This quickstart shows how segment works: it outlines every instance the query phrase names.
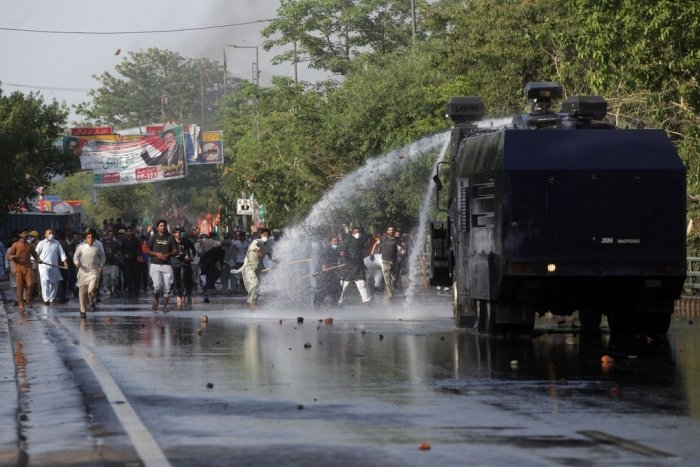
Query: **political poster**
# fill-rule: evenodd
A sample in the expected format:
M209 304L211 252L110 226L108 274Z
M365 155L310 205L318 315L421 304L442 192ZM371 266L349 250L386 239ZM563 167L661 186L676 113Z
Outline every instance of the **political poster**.
M83 146L90 141L99 141L117 143L115 142L137 141L143 138L143 135L127 135L113 134L109 135L103 134L99 135L64 136L63 137L63 147L66 152L72 153L79 157L81 155Z
M237 199L237 215L253 215L253 201L243 198Z
M195 124L183 124L186 160L188 165L202 163L199 158L201 152L201 148L199 141L201 130L199 126ZM176 125L172 122L167 122L165 123L155 123L146 126L146 134L153 134L162 132Z
M188 157L187 161L188 165L220 164L224 162L222 135L222 131L202 131L199 147L199 151L188 152L187 157Z
M98 187L128 185L140 183L147 183L180 178L186 176L184 133L181 125L163 131L157 134L145 135L135 140L110 142L88 139L81 139L68 141L69 147L72 142L80 150L75 152L80 156L81 168L94 171L94 185Z

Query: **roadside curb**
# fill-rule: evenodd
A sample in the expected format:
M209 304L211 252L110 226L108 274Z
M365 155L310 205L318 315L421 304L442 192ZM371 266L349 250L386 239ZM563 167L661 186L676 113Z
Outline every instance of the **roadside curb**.
M8 314L8 307L12 305L7 296L7 284L3 283L0 287L0 299L2 303L0 307L0 420L4 420L0 425L0 465L19 465L19 456L18 427L17 420L19 408L19 400L15 362L15 358L10 325L10 318ZM11 419L15 423L8 423Z

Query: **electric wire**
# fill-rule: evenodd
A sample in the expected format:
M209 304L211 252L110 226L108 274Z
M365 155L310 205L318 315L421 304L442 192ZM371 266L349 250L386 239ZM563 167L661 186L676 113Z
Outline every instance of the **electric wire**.
M86 35L119 35L142 34L151 34L166 33L185 32L216 29L228 28L256 24L273 21L277 18L262 19L243 22L219 25L186 28L153 30L129 31L68 31L50 30L32 29L18 28L0 27L0 31L5 31L50 34L63 34Z
M85 88L62 87L54 86L46 86L27 84L13 83L4 81L0 81L0 87L7 85L8 86L19 88L38 89L55 91L74 92L86 93L91 91L91 89Z

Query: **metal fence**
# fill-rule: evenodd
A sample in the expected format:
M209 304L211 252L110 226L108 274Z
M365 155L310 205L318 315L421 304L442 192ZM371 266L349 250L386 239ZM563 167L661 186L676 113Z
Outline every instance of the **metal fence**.
M687 257L687 267L686 280L684 286L684 293L690 295L695 295L700 293L700 257Z
M46 228L51 228L55 230L69 227L72 231L81 232L81 217L80 213L68 214L44 213L33 213L18 213L6 214L0 218L0 238L7 247L11 232L25 228L29 228L35 230L40 234L41 239Z

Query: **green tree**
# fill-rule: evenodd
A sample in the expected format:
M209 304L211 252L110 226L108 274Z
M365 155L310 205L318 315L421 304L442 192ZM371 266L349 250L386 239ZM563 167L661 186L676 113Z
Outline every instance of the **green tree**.
M6 97L0 88L0 163L4 169L3 182L0 187L0 213L23 205L27 206L31 204L31 200L36 197L38 188L48 186L53 176L72 173L79 168L76 158L63 152L61 146L56 144L64 133L69 109L55 101L47 105L38 94L24 94L15 92Z
M627 122L665 128L676 142L687 163L691 191L700 191L700 130L700 81L700 4L678 0L609 0L605 1L571 0L575 13L574 20L582 25L577 40L578 56L594 63L587 76L595 90L609 96L619 123Z
M273 63L308 61L312 68L327 70L333 73L344 75L348 72L354 58L363 53L390 53L411 44L410 1L383 0L282 0L277 11L278 18L274 20L262 31L262 35L267 38L263 45L266 51L275 46L285 46L288 50L273 58ZM292 48L296 42L297 52Z
M409 143L423 136L446 130L450 124L444 116L445 106L450 92L459 93L464 89L449 86L445 76L433 67L429 55L417 51L415 55L405 56L388 55L370 60L362 60L363 65L345 79L342 85L327 96L328 105L323 106L321 142L338 157L346 170L353 169L363 163L367 158Z
M590 79L597 87L608 90L621 86L644 89L653 93L657 99L670 101L683 111L700 112L700 84L697 79L700 74L700 4L678 0L572 0L576 15L575 20L584 26L577 38L577 47L580 57L592 60L595 66L590 70Z
M111 124L118 128L124 128L171 120L182 122L196 122L206 129L218 110L218 103L223 94L223 69L221 64L205 59L188 59L175 52L152 48L145 51L132 52L115 67L117 74L106 72L94 78L101 83L100 87L90 92L91 102L78 106L77 111L95 124ZM238 81L227 75L227 88L230 92L238 87ZM204 122L202 122L202 91L204 95Z
M229 95L225 107L225 117L224 136L228 154L221 180L220 198L230 200L235 199L242 193L253 194L268 207L268 220L271 224L279 226L297 219L318 197L332 180L340 176L340 171L335 170L332 156L319 147L316 141L317 131L321 124L319 109L322 104L322 94L317 88L303 84L296 84L287 78L275 78L271 88L262 89L249 85L241 95Z
M430 32L430 46L434 54L434 65L448 75L471 95L479 95L484 99L488 113L494 116L509 116L524 110L525 102L522 91L527 82L558 80L569 94L589 94L582 76L586 63L577 63L572 35L576 34L576 25L567 20L572 12L559 0L533 0L525 2L518 0L474 0L467 2L452 0L442 0L429 5L425 14L425 26Z
M465 90L432 65L431 55L420 46L410 55L386 54L380 57L362 57L358 66L328 98L322 114L324 123L318 141L335 155L345 173L365 164L369 158L380 157L392 150L409 145L425 136L446 131L452 124L444 117L446 101L451 94L463 94ZM383 226L388 222L394 222L404 229L411 229L416 223L436 152L422 156L417 162L406 163L407 158L400 154L391 163L397 168L390 176L378 178L347 200L346 205L335 210L337 219L356 219L365 225Z
M449 123L444 117L445 101L455 88L444 84L444 79L432 67L428 56L417 53L410 56L363 57L356 68L341 84L323 83L317 86L293 83L288 79L277 79L270 89L260 89L250 86L243 94L229 97L226 103L225 144L230 155L222 179L222 190L232 199L242 192L252 193L267 206L268 220L276 226L301 220L326 190L371 158L430 134L447 130ZM404 164L400 158L396 162L400 165L392 177L375 179L356 197L349 196L344 206L336 206L331 218L340 220L361 219L363 223L381 225L389 221L408 227L415 222L434 158L427 157L418 164Z

